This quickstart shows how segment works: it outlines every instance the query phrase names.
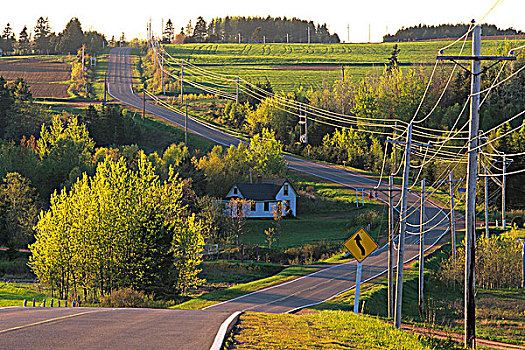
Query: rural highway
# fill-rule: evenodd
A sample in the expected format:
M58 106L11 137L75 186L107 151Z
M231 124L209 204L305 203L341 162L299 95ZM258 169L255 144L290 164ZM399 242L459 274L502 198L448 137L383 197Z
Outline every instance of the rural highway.
M221 311L253 311L279 313L292 312L305 306L319 303L353 287L355 283L356 263L352 262L325 269L301 278L253 293L222 303L207 307L206 310ZM111 96L123 103L142 110L142 97L135 94L132 89L132 77L129 52L131 48L115 48L111 52L108 70L108 89ZM294 157L286 156L289 168L313 175L353 188L370 188L377 185L377 181L339 168L308 161ZM429 226L438 225L426 234L425 244L427 248L435 244L446 232L448 225L446 214L429 202L426 207L427 218L434 218ZM215 129L195 119L189 119L188 124L188 129L204 137L226 146L239 144L240 140L221 131ZM387 246L380 249L363 262L362 279L366 280L385 272L387 268ZM146 111L179 126L184 126L184 116L178 114L155 105L146 103ZM408 234L405 243L405 261L411 261L417 256L419 249L419 235ZM409 217L409 222L413 225L419 224L419 216L418 211ZM409 205L419 200L415 195L409 195ZM379 198L386 201L387 195L380 192ZM379 188L386 189L386 183ZM415 233L419 230L412 228Z
M12 308L0 308L0 349L18 350L29 349L54 350L87 349L95 350L100 349L126 350L131 349L164 349L209 350L221 323L229 317L230 313L181 310L149 309L64 308L30 308L14 307Z
M323 269L309 275L254 292L228 301L207 307L205 311L81 308L0 308L0 349L110 349L209 349L222 323L235 311L252 311L276 313L289 313L308 306L318 304L355 287L356 263L352 261ZM108 90L110 95L124 104L142 109L142 97L133 93L129 48L115 48L111 50L108 70ZM378 185L376 180L333 166L324 165L286 155L289 168L293 169L353 188L370 188ZM426 234L425 247L429 248L447 233L448 221L445 213L429 202L426 206L427 217L432 219L429 226L436 226ZM194 119L188 119L189 130L224 146L240 144L240 140ZM387 266L387 247L383 246L363 261L362 280L366 281L386 272ZM184 117L166 109L147 103L146 111L179 126L184 126ZM405 242L405 263L415 259L419 249L419 235L408 233ZM417 210L407 220L416 227L420 218ZM409 194L409 205L417 203L418 197ZM387 195L379 191L379 199L386 201ZM417 233L418 228L409 226L407 230ZM382 184L379 189L385 189L386 185Z

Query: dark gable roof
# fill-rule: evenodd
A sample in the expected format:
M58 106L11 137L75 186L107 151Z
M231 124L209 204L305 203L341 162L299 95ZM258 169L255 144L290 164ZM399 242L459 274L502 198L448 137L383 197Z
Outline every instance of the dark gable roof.
M236 186L245 199L257 201L268 201L275 200L275 198L282 186L275 184L270 184L265 183L261 184L237 184L233 185Z

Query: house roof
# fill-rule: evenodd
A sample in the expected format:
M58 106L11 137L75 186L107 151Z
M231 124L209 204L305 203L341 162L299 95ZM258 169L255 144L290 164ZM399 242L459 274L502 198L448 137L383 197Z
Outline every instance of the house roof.
M269 184L264 183L260 184L235 184L244 198L257 201L266 201L275 200L275 198L282 186L274 184Z

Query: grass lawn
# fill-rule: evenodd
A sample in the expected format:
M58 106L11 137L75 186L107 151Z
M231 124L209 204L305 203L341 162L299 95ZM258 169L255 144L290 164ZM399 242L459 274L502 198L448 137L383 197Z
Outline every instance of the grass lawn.
M36 284L8 283L0 282L0 307L11 306L23 306L23 301L24 299L28 301L29 306L33 299L34 298L37 305L41 304L43 299L46 298L46 295L41 293L36 290Z
M360 315L356 315L351 312L339 311L323 311L318 313L300 315L278 314L248 313L241 315L239 323L234 329L226 345L226 349L360 349L364 350L375 349L451 349L455 348L451 343L437 341L406 332L400 331L376 318Z
M186 302L170 308L179 309L198 309L224 301L273 285L279 283L300 277L318 270L320 268L299 266L292 266L294 267L289 267L274 275L266 278L242 284L240 284L224 289L215 291L197 296Z

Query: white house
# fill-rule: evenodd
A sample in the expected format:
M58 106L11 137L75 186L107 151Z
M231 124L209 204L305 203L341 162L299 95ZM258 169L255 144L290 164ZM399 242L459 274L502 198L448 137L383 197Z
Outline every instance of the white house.
M249 200L249 208L245 208L247 218L261 218L265 217L272 218L273 214L272 212L278 202L283 202L282 216L291 215L296 216L297 193L287 179L263 179L259 176L256 184L248 183L235 183L225 197L228 201L236 198ZM237 208L229 208L235 211L235 216Z

